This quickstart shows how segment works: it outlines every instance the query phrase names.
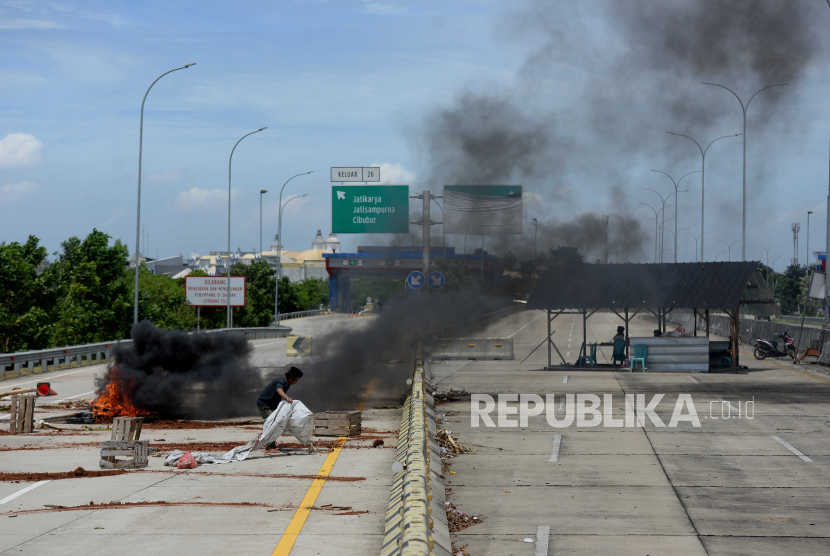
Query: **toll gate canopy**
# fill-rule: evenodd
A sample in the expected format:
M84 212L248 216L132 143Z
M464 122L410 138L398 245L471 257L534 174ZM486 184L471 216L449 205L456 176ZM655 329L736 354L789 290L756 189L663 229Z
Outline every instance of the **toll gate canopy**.
M649 311L657 316L660 329L665 332L666 315L675 309L693 309L695 316L708 320L709 310L722 310L731 316L735 327L732 344L733 367L738 366L737 333L740 313L758 316L780 315L780 309L759 270L760 261L726 262L602 265L596 264L561 265L552 266L541 276L528 301L528 309L544 310L556 315L571 311L581 313L585 319L596 311L612 311L625 321L627 333L629 319L642 311ZM581 353L585 350L585 338Z

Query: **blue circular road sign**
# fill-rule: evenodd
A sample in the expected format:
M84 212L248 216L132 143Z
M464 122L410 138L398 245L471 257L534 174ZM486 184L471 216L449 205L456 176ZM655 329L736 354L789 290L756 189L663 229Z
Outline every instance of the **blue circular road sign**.
M442 288L445 284L446 280L444 275L441 272L435 271L429 275L428 280L428 284L430 288L434 289L438 289Z
M410 289L414 289L416 290L422 288L425 282L425 277L423 273L419 271L413 271L408 275L407 280L407 284Z

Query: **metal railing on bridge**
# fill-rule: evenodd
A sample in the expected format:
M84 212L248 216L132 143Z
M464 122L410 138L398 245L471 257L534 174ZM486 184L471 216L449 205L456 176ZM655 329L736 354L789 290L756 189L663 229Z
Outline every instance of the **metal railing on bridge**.
M98 364L109 362L112 358L112 349L118 344L124 345L132 342L128 339L113 341L61 347L23 352L0 354L0 379L5 378L9 369L16 376L20 375L21 369L25 368L31 373L36 372L39 367L39 372L92 364ZM288 327L254 327L250 328L214 329L200 331L206 333L240 333L246 335L250 340L257 339L278 338L287 337L292 329ZM303 313L323 314L323 311L306 311L295 313L290 313L292 319L298 316L310 316Z

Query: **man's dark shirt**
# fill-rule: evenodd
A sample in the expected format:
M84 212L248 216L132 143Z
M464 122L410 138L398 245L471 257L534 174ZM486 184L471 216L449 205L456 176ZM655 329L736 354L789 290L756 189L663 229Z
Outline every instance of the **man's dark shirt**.
M275 410L281 401L283 401L282 397L277 393L277 389L281 388L286 394L290 387L285 376L281 376L272 381L262 392L256 402L258 406L272 410Z

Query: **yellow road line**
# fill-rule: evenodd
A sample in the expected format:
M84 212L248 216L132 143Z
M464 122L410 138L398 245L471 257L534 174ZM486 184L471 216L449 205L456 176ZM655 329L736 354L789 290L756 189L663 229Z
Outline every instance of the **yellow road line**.
M332 470L347 440L347 437L338 437L334 449L327 457L295 513L271 556L288 556L292 549L316 501L328 476ZM361 401L355 409L361 412L376 382L376 378L371 381Z
M777 366L783 369L789 370L803 375L817 380L825 382L830 383L830 380L812 375L808 373L798 370L786 366L773 361L766 361L766 362Z

